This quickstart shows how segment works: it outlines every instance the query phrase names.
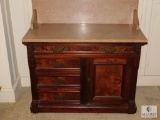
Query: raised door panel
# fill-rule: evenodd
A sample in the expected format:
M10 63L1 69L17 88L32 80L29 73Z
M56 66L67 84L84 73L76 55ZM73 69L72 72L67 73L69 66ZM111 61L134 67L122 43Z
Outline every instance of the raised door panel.
M127 86L128 81L130 81L131 72L131 68L129 62L130 64L132 60L123 59L111 58L102 58L100 59L96 59L92 60L91 65L91 75L90 73L91 78L90 78L89 91L91 94L89 101L94 104L122 104L127 101L128 97L126 89L127 90L129 86L129 85Z
M105 64L103 65L97 64L95 70L96 71L95 76L95 96L120 96L121 94L121 89L122 79L123 73L122 75L123 67L122 65L105 65Z

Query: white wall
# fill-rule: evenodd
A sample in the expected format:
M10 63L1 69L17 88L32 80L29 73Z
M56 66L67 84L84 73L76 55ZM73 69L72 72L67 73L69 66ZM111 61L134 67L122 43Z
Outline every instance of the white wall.
M159 35L160 29L160 0L155 0L154 4L153 5L153 13L151 17L152 18L151 23L151 31L149 35L149 40L147 56L147 61L146 65L147 65L145 72L147 75L152 76L160 76L160 48L159 50L160 44L160 33Z
M0 75L0 85L6 88L11 88L12 86L11 81L9 80L11 80L10 76L9 72L10 74L9 66L8 55L7 51L6 42L4 30L4 27L2 18L2 14L1 5L0 6L0 53L1 57L0 62L1 63L0 68L0 73L4 73Z
M160 52L159 48L160 44L160 37L159 33L160 29L160 4L160 0L139 0L139 13L140 25L141 29L147 38L148 40L148 44L142 48L142 52L140 66L138 80L137 86L159 86L160 84Z
M1 0L0 3L0 53L1 57L0 62L1 63L0 68L0 86L2 86L2 90L0 92L0 102L15 102L19 95L21 86L19 74L18 75L17 63L15 53L14 39L13 38L12 27L10 19L10 14L9 10L8 1L4 0Z
M22 86L30 86L30 80L28 67L27 56L26 48L22 43L22 39L23 37L26 33L30 26L31 17L32 11L32 7L31 0L16 0L16 3L15 0L9 0L9 3L11 12L11 16L13 31L15 43L16 53L18 66L18 70L21 77L21 80Z

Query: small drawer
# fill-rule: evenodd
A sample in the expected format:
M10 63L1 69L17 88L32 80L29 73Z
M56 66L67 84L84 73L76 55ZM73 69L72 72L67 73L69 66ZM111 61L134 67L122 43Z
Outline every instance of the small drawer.
M52 59L37 59L35 60L36 64L36 67L39 68L80 68L80 59L77 58L67 59L62 58L64 59L60 58L56 58Z
M48 53L64 53L62 52L66 50L66 46L56 45L35 45L34 48L34 52L41 52L45 53L43 52Z
M87 45L81 44L78 45L76 44L72 45L63 45L65 46L61 45L35 45L34 48L34 52L37 53L54 53L52 54L67 53L93 53L97 54L96 53L100 54L98 53L104 53L108 54L113 53L126 53L126 54L130 53L134 53L134 45L128 44L129 45L123 44L102 44L104 45L100 44L95 45L85 44Z
M72 84L77 85L81 84L80 83L80 76L63 76L49 77L48 76L42 77L41 76L39 77L38 75L37 80L37 84L40 85L74 85Z
M79 91L80 91L80 86L78 87L68 87L64 86L60 87L49 87L45 86L47 87L38 87L38 91L39 91L43 92L41 91L46 92L67 92L76 91L74 92Z
M41 92L39 92L38 95L38 99L44 101L60 101L64 100L62 101L71 100L80 100L80 92L66 92L68 93L60 92L55 92L49 93L45 92L47 93Z

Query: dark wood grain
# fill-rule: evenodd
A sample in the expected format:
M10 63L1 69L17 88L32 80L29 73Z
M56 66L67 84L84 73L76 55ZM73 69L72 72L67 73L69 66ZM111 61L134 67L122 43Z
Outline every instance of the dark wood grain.
M108 43L100 44L96 43L90 44L76 43L63 43L59 44L55 43L31 43L27 45L28 56L28 60L30 71L31 83L32 95L31 112L35 113L42 112L94 112L131 113L135 113L136 111L135 97L136 89L137 73L139 65L140 53L140 49L143 44L122 43L124 44Z
M38 68L79 68L80 66L80 59L76 59L72 58L73 59L68 59L62 58L64 59L60 58L56 58L54 59L36 59L35 61L37 69Z
M43 91L48 92L61 92L74 91L80 91L80 86L38 86L37 90L40 92L45 92Z
M51 92L53 93L49 92L50 93L44 92L39 92L38 95L38 100L45 101L58 101L59 100L60 101L65 100L63 101L68 100L80 100L80 93L78 92Z
M54 76L52 77L48 76L44 76L42 77L37 77L37 84L40 85L79 85L80 83L80 77L78 76Z
M105 45L98 45L100 46L94 45L80 45L82 46L75 44L74 46L72 45L73 46L67 45L48 45L46 46L42 45L38 45L34 46L34 52L39 53L39 52L44 53L42 52L48 53L46 52L51 53L84 53L82 52L89 53L122 53L126 54L129 53L133 53L134 51L134 46L132 45L124 46L126 45L114 45L110 44L103 46Z
M120 96L121 94L122 79L123 69L122 65L97 65L96 68L96 75L95 80L96 78L95 85L95 89L96 87L95 94L97 96Z
M102 58L104 59L95 59L93 65L94 63L95 69L94 73L95 77L94 76L95 80L95 96L120 96L121 94L122 81L124 72L124 65L126 64L127 60L125 59L105 58L107 59Z

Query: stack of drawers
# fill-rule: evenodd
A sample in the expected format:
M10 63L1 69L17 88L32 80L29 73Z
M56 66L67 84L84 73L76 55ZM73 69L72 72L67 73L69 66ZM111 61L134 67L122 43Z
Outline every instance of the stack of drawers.
M45 46L41 46L37 45L38 46L32 46L33 48L28 50L32 53L34 53L32 57L34 57L33 58L29 59L29 64L31 59L31 62L34 58L34 68L35 72L34 77L34 87L34 92L32 91L33 94L36 94L36 98L39 103L50 103L55 104L53 103L58 103L62 104L63 103L68 104L72 103L73 104L80 104L80 91L81 87L80 82L80 72L81 68L80 67L81 65L80 58L72 58L72 56L68 56L67 58L63 55L59 55L60 51L53 52L53 49L45 49ZM52 46L48 46L53 48L55 48Z
M80 102L80 59L76 58L69 59L61 58L57 58L45 59L41 58L39 59L35 59L36 69L39 71L46 71L41 74L38 74L37 72L37 82L38 96L38 100L41 101L47 101L60 102L64 102L72 100L72 102L76 101ZM67 74L64 73L67 72ZM76 72L78 73L73 73ZM43 57L45 57L44 55Z

